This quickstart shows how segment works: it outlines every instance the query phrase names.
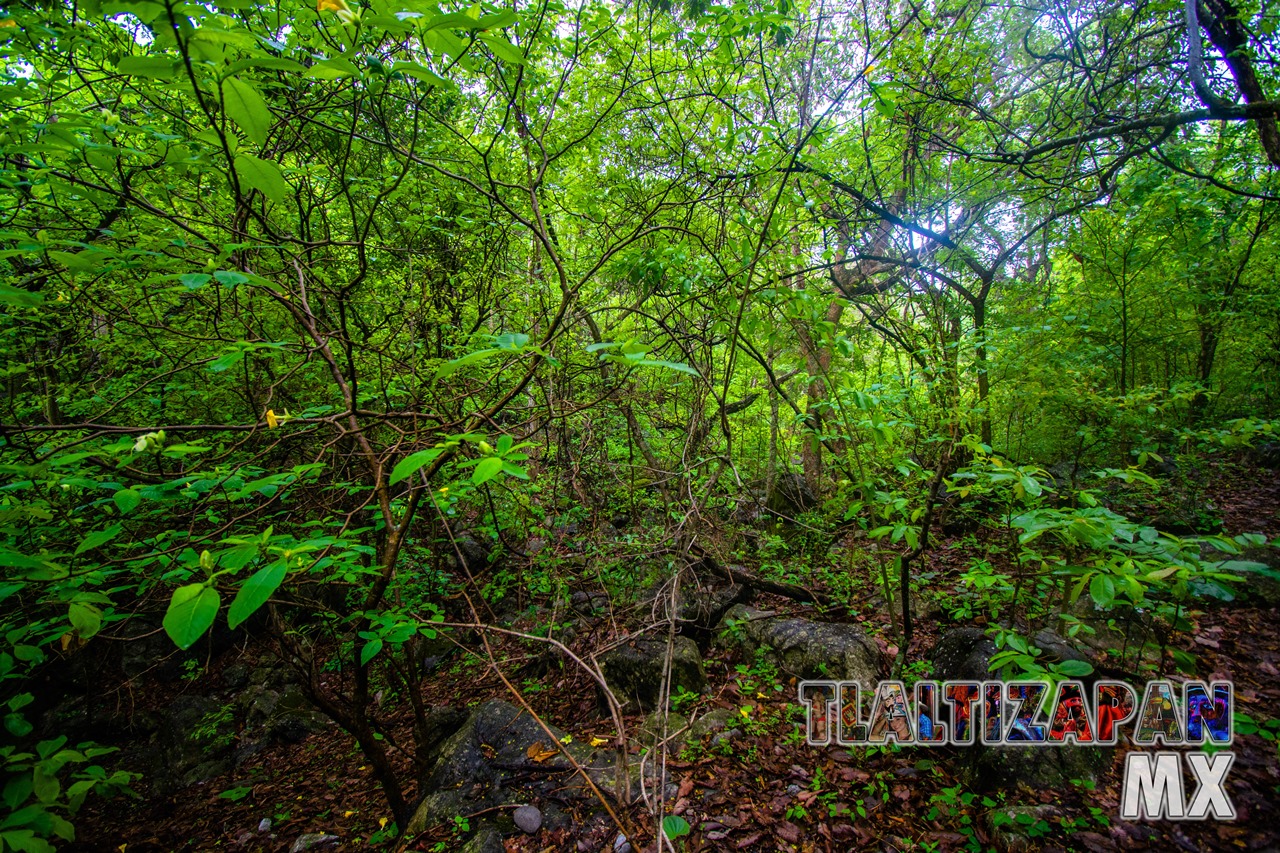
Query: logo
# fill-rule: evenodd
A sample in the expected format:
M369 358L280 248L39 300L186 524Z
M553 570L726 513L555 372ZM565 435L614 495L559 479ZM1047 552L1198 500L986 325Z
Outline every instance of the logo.
M870 695L869 711L859 682L805 681L799 684L799 700L806 708L806 741L813 746L856 746L889 744L939 746L1007 745L1044 748L1073 745L1112 746L1124 739L1135 747L1163 747L1163 752L1138 751L1126 755L1121 794L1122 819L1231 820L1237 815L1224 786L1234 759L1232 752L1204 751L1173 752L1168 747L1228 747L1233 743L1232 712L1234 694L1231 682L1186 682L1179 691L1172 681L1149 681L1140 695L1132 685L1117 681L1098 681L1090 691L1081 681L1066 680L1055 685L1036 681L920 681L909 691L901 681L882 681ZM1195 787L1188 799L1183 782L1182 757Z

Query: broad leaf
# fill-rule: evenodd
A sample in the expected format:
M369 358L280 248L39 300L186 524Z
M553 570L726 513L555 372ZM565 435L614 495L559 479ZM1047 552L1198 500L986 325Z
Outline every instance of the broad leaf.
M415 473L439 456L444 452L444 448L432 448L427 450L417 452L406 457L393 468L389 481L389 485L394 485Z
M201 583L194 583L175 589L163 622L163 626L167 634L180 649L187 650L213 625L220 603L220 596L216 590Z
M237 593L229 608L227 618L229 628L235 629L261 607L280 586L286 575L286 565L283 560L279 560L258 571L247 580Z
M268 198L277 203L283 203L289 195L289 187L279 168L274 162L262 159L242 152L235 157L235 170L241 184L261 192Z
M250 84L237 78L230 78L222 82L223 104L225 112L240 128L250 140L260 146L264 144L273 123L273 117L267 104L262 95Z

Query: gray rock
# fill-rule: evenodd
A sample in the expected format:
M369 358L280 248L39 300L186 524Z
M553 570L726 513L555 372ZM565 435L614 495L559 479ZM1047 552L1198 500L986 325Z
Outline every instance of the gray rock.
M1280 442L1267 442L1257 446L1252 454L1254 461L1261 467L1273 470L1280 469Z
M237 697L237 703L244 711L247 730L264 733L268 738L285 743L299 743L311 735L325 730L331 725L330 720L311 705L297 685L288 685L278 690L258 684L250 687Z
M699 717L692 723L688 737L690 742L697 743L709 734L725 730L730 727L733 717L733 712L728 709L715 709Z
M1005 805L988 812L986 822L998 849L1012 853L1023 853L1039 845L1031 839L1030 830L1038 821L1046 820L1059 814L1059 810L1050 805Z
M664 714L660 711L655 711L646 717L637 730L636 735L641 746L653 749L664 736ZM681 732L690 725L686 716L672 712L666 715L665 730L668 750L673 753L678 752L688 736L688 732Z
M543 818L540 810L536 806L526 805L516 809L513 814L514 823L523 833L530 834L537 833L541 827Z
M147 774L153 793L160 797L167 797L187 787L205 782L230 770L233 765L233 747L235 736L232 717L227 714L223 704L204 696L183 696L174 701L163 714L161 725L152 737L146 758Z
M580 590L573 593L570 599L570 606L576 613L586 616L591 616L597 613L607 613L610 608L610 601L608 596L603 593Z
M721 621L725 613L734 605L749 602L752 591L741 584L734 583L727 586L712 588L693 588L682 592L678 615L680 621L690 623L696 628L703 630L711 630Z
M934 679L938 681L957 680L982 681L992 677L986 666L996 650L994 643L980 628L964 627L950 631L939 640L934 649L933 669Z
M1096 660L1094 650L1089 649L1087 653L1077 648L1069 641L1048 629L1043 629L1037 633L1033 639L1034 644L1041 652L1038 661L1052 664L1070 661L1077 661L1094 664ZM1092 679L1086 679L1087 683L1092 683Z
M298 837L290 848L290 853L304 853L304 851L330 849L336 847L340 840L339 836L320 833L308 833Z
M796 473L786 473L778 476L775 481L766 501L768 509L779 514L792 516L817 507L818 502L803 475Z
M439 756L422 787L431 792L419 806L406 828L408 834L417 834L454 816L503 805L529 802L564 784L572 767L560 752L539 762L528 754L530 747L539 743L548 749L553 748L547 735L534 719L521 709L505 701L493 700L478 706L459 729L439 747ZM589 764L591 750L574 742L567 747L580 763ZM552 727L552 739L564 738L564 732Z
M619 700L643 711L653 710L659 705L667 648L666 641L641 639L611 650L601 657L601 667L606 680L614 694ZM679 688L698 693L706 692L708 684L696 643L688 637L676 636L673 641L669 693L675 695Z
M492 554L492 546L489 542L479 541L472 537L464 535L456 538L452 544L447 543L442 546L446 560L454 570L460 570L465 566L466 570L474 574L487 568ZM458 566L458 556L460 552L464 566Z
M244 687L249 683L252 672L249 667L243 664L238 663L227 666L223 671L222 676L225 685L235 691Z
M1104 748L1071 746L1058 748L1042 748L1031 746L986 746L975 744L961 751L961 774L968 783L983 789L1015 787L1020 784L1033 788L1066 788L1073 779L1097 781L1110 765L1112 750ZM994 678L988 667L996 646L980 629L966 627L950 631L939 640L934 652L934 678L939 681L953 680L980 681ZM1058 647L1058 652L1079 656L1061 638L1045 633L1046 643Z
M865 685L875 684L880 678L883 669L879 650L858 627L846 624L819 622L797 618L775 618L771 613L753 610L742 605L735 605L725 615L718 630L723 642L740 647L749 659L759 651L775 662L781 672L799 679L825 678L858 682Z
M478 826L473 836L459 849L459 853L506 853L501 834L493 824L485 822Z

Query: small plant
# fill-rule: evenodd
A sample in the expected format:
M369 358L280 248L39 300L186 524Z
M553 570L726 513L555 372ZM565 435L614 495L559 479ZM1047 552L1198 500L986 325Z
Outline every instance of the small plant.
M669 840L675 840L689 834L691 830L690 824L685 818L675 815L668 815L663 820L661 826L663 835Z
M689 708L693 706L701 697L699 693L687 690L684 686L679 686L676 694L670 698L671 708L678 713L683 713Z
M192 731L192 739L212 749L224 748L234 743L235 733L231 725L233 721L233 709L228 705L206 714L195 727Z
M239 802L249 796L252 792L252 787L244 786L240 786L223 791L219 794L219 798L225 799L234 802Z

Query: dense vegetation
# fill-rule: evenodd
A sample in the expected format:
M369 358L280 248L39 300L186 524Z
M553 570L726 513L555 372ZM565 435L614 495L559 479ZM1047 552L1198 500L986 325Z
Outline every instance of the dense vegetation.
M1167 648L1194 596L1232 594L1223 565L1202 558L1204 541L1231 555L1266 538L1229 538L1193 475L1172 491L1159 479L1208 454L1274 447L1280 403L1280 144L1275 8L1255 0L1046 3L768 0L440 5L426 0L6 2L0 23L0 254L4 396L0 424L0 701L7 702L4 849L37 851L74 835L69 821L87 795L133 784L98 751L36 726L55 699L34 686L74 656L162 627L179 648L194 648L213 626L245 627L302 671L307 698L360 744L399 827L412 815L415 797L379 719L384 690L416 714L415 735L431 734L418 683L424 644L448 630L484 654L500 602L553 601L588 581L620 599L714 557L786 587L819 589L838 609L876 593L896 621L900 670L914 662L910 597L939 582L929 557L945 515L970 516L1013 573L977 563L956 606L990 613L1011 667L1043 673L1023 639L1049 623L1071 632L1070 603L1083 596L1161 627L1123 662L1132 672L1194 666ZM599 530L607 523L629 530L576 559L529 545ZM859 529L861 549L832 563L826 545Z

